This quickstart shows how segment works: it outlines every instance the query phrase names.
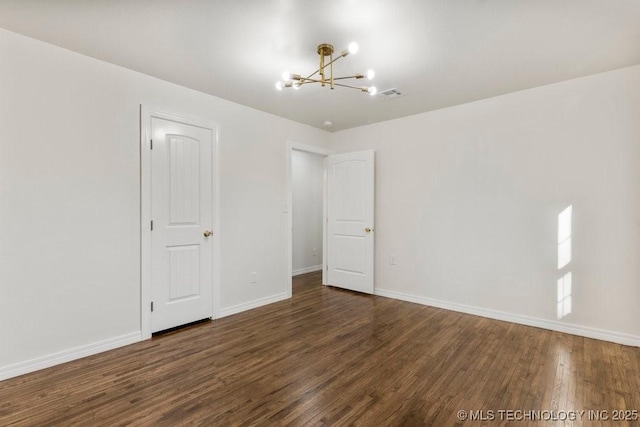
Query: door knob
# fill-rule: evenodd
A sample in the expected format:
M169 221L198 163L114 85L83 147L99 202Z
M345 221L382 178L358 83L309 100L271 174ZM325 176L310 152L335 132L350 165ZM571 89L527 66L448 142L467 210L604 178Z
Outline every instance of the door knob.
M367 227L366 229L365 227L365 232L368 233L369 233L373 230L371 228Z
M212 231L208 230L205 230L203 234L204 234L204 237L208 237L212 236L213 232L212 234Z

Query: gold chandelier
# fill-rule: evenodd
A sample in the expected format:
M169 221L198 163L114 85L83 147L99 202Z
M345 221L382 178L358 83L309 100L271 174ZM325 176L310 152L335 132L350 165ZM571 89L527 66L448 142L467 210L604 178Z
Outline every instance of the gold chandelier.
M358 43L351 42L346 50L342 51L337 58L333 58L334 47L330 44L324 43L319 45L317 49L319 56L319 69L315 71L306 77L299 74L293 74L288 71L283 72L281 81L276 82L275 86L278 91L284 88L292 87L298 90L302 85L314 83L320 83L323 87L328 86L332 90L337 86L355 89L374 95L378 92L375 86L354 86L336 82L337 80L356 79L373 79L375 74L373 70L369 70L365 73L360 73L350 76L333 77L333 63L339 59L345 57L350 54L355 54L359 49ZM318 77L314 78L318 73Z

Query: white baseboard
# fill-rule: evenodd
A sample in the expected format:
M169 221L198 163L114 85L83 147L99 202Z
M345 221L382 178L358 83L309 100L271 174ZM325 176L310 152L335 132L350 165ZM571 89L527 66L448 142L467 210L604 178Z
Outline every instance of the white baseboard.
M140 332L134 332L125 335L70 349L44 356L11 365L0 367L0 381L46 368L71 361L141 341L142 339Z
M228 316L242 312L273 303L290 298L291 296L288 292L284 292L271 296L262 298L233 306L221 309L219 315L215 318L220 318Z
M627 345L640 347L640 337L633 335L572 324L551 320L543 319L483 308L434 299L393 291L381 289L375 289L373 294L381 296L459 312L530 326L546 329L559 332Z
M315 265L317 266L313 266L295 270L292 271L292 276L295 276L303 274L322 270L322 265Z

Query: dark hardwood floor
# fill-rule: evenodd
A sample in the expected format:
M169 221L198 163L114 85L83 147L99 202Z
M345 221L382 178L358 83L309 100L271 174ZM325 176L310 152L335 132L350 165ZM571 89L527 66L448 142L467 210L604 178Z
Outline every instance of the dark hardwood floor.
M0 426L9 425L203 425L395 425L399 426L498 425L528 425L640 425L638 421L612 421L616 413L629 420L640 407L640 349L467 315L385 298L358 294L320 285L320 273L311 273L294 279L294 298L218 320L195 325L143 342L16 378L0 382ZM567 411L586 411L573 423L563 421ZM457 413L462 410L485 421L460 420ZM536 424L526 419L534 415L544 419ZM610 421L589 421L597 416Z

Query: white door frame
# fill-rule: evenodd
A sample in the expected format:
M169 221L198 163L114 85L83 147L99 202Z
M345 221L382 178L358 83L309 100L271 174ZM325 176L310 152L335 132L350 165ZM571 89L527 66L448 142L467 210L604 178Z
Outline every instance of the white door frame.
M285 234L286 238L286 275L288 283L287 294L289 298L292 296L292 241L293 235L292 231L293 223L292 213L293 207L292 160L292 153L294 150L326 156L333 154L333 151L320 147L287 141L286 146L286 178L287 196L286 209L287 217ZM327 252L327 229L326 225L327 209L326 167L324 172L323 199L323 249L322 272L322 283L325 284Z
M140 322L141 336L142 340L151 338L151 313L150 309L151 299L151 232L150 228L151 214L151 159L150 142L152 138L151 131L151 119L156 118L168 120L212 130L212 161L213 171L212 175L213 227L214 236L213 243L213 304L214 318L219 315L220 275L220 251L219 200L219 155L218 150L219 128L217 123L207 120L196 118L187 118L140 105L140 159L141 215L140 221L141 235L141 284L140 301L141 313Z

